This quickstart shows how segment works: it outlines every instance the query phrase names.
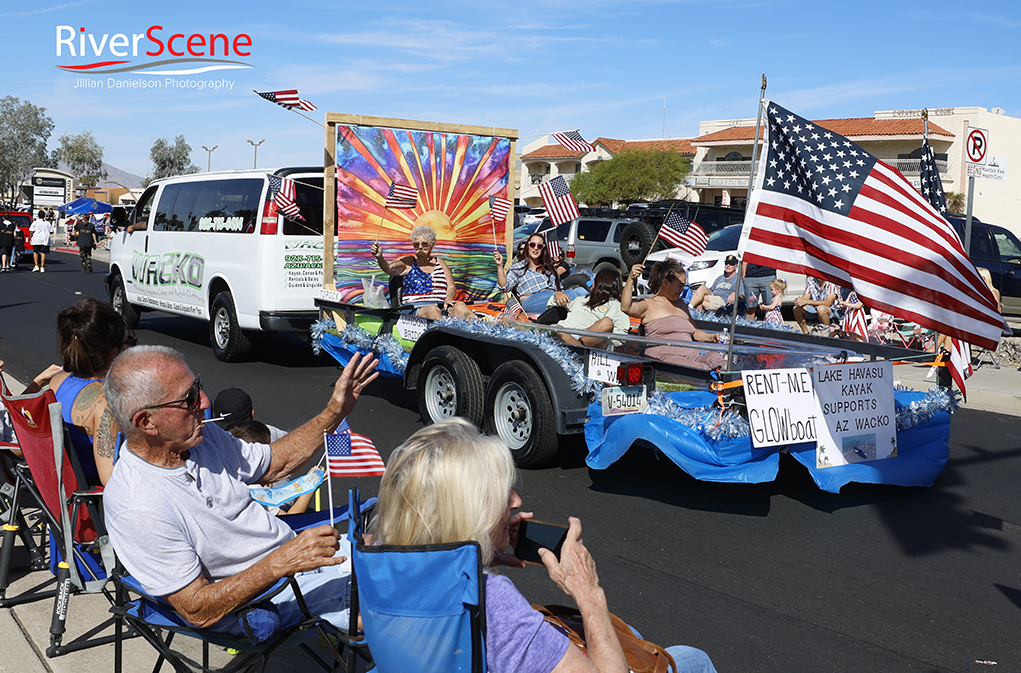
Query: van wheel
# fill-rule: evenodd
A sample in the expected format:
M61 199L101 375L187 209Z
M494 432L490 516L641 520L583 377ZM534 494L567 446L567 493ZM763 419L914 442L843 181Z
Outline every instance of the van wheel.
M627 225L622 233L620 247L621 257L626 269L630 269L634 264L642 264L648 255L655 250L662 249L663 244L658 238L656 229L646 222L636 221Z
M495 435L507 444L517 465L523 468L537 468L548 464L555 456L558 450L557 435L554 427L552 406L549 395L542 380L530 365L520 360L513 360L498 366L490 379L486 397L486 430L488 434Z
M230 292L225 291L217 294L213 301L209 326L210 332L210 342L215 355L218 360L228 362L235 362L246 358L252 350L252 343L238 325L234 304Z
M452 346L440 346L429 352L424 360L420 370L416 386L419 408L427 425L458 416L464 418L478 427L483 423L484 384L481 372L477 364L462 351Z
M118 275L113 278L111 297L111 305L117 313L121 315L130 329L135 329L140 321L140 314L139 310L127 301L125 288L121 276Z

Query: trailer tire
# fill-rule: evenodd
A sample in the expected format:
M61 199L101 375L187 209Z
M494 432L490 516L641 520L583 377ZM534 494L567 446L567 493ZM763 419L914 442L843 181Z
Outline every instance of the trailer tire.
M211 306L209 326L209 332L210 344L217 359L226 362L238 362L249 356L253 348L252 343L238 325L233 299L229 291L223 291L216 295Z
M627 225L621 234L620 250L621 258L625 266L625 270L629 270L634 264L642 264L648 255L652 252L663 248L663 244L658 238L657 229L645 221L636 221Z
M554 458L558 450L558 437L554 424L552 405L549 394L542 379L529 364L520 360L512 360L499 366L490 378L486 396L486 433L498 437L507 444L517 465L523 468L536 468L545 466Z
M131 329L135 329L139 323L140 317L140 313L138 309L128 302L122 277L119 274L115 276L111 285L112 289L111 294L111 305L117 313L121 315L127 325Z
M420 412L427 425L459 416L480 427L483 420L484 383L481 372L477 364L462 351L452 346L444 345L431 350L423 360L418 376L416 390Z

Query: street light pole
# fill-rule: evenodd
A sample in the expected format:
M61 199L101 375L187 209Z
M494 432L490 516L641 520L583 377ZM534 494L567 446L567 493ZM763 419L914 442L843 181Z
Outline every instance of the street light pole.
M253 145L254 149L254 153L253 168L257 168L257 154L259 146L265 142L265 138L257 142L257 143L249 139L246 141Z
M211 168L211 156L212 152L218 148L218 145L214 145L211 149L203 145L202 149L207 151L207 172L210 172Z

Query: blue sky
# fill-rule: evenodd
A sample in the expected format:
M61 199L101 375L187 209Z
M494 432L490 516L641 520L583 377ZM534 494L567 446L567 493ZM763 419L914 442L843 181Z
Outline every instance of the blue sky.
M59 134L92 131L104 147L106 163L142 176L151 170L149 150L156 138L185 134L195 163L205 169L208 155L200 146L219 146L212 156L213 170L252 167L252 141L265 140L258 153L260 166L321 165L324 132L316 125L251 93L294 88L319 107L311 116L321 121L324 111L514 128L523 136L579 128L583 136L637 139L696 136L699 120L754 117L761 73L769 77L768 97L811 119L871 116L875 110L959 106L1003 107L1010 116L1021 116L1021 10L1015 2L813 2L757 0L562 0L558 2L421 1L417 2L228 1L124 2L101 0L8 2L0 10L0 59L5 65L0 92L43 106L56 124L49 148L55 148ZM57 54L57 26L84 27L99 43L104 35L146 33L150 26L164 26L156 37L216 33L251 36L250 55L229 57L252 67L178 76L123 74L86 77L57 68L112 59L108 46L102 56ZM73 88L82 78L106 81L115 80L227 80L231 90ZM140 56L127 58L134 66L166 58L143 55L154 43L142 39Z

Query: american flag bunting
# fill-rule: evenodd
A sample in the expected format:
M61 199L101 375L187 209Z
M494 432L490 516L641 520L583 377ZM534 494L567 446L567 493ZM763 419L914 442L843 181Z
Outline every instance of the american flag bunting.
M289 110L300 109L306 111L313 111L318 108L309 101L300 99L297 90L281 90L283 91L265 92L255 92L260 96L269 101L277 104Z
M998 345L1003 323L992 296L963 249L956 231L897 170L872 156L851 141L766 100L767 112L765 151L748 207L739 250L744 261L821 277L854 290L872 308L904 318L941 333L991 349Z
M419 193L414 187L399 185L392 182L386 198L385 207L391 209L406 209L415 208L417 205Z
M554 225L559 225L579 216L578 207L563 176L556 176L551 180L541 183L538 189L544 205Z
M577 152L590 152L595 151L595 146L585 141L578 131L574 130L561 133L556 133L552 134L553 139L559 144L570 150Z
M677 211L670 211L664 221L659 232L659 237L675 248L680 248L695 258L705 253L708 237L704 231L697 223L690 221Z

